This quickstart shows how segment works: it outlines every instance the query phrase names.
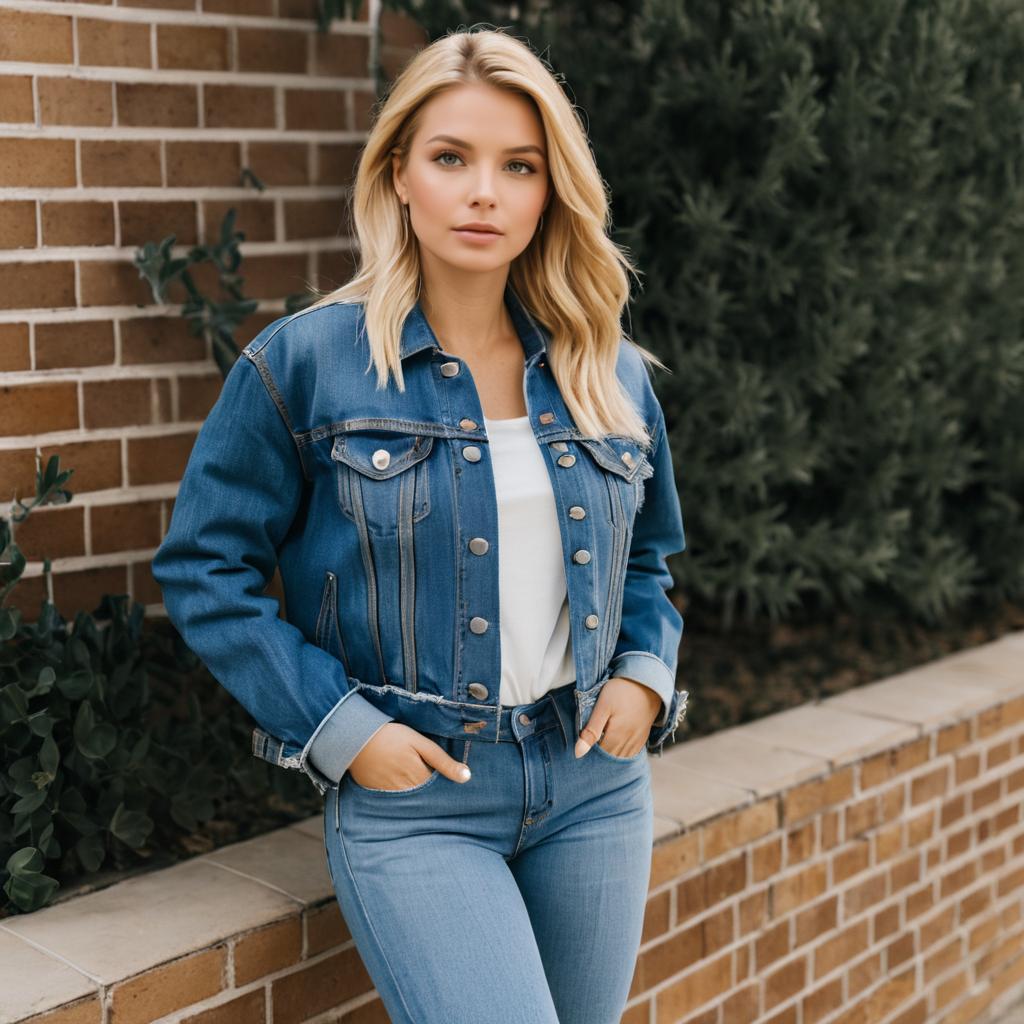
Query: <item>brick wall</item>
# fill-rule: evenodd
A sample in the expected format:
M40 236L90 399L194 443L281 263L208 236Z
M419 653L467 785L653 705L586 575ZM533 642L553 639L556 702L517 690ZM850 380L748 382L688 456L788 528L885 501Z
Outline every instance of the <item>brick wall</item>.
M346 206L352 171L376 96L375 59L389 77L424 39L414 24L391 13L379 14L379 0L362 0L352 21L335 21L326 35L317 32L314 0L122 0L112 3L5 0L0 5L0 507L34 495L35 452L60 455L62 468L73 468L71 504L36 510L15 535L30 564L9 601L32 620L45 593L42 558L52 559L54 601L67 617L95 607L102 593L127 593L157 612L163 607L148 565L169 523L174 494L196 435L223 382L206 338L192 337L179 311L184 289L171 290L167 306L157 306L131 260L140 244L176 234L176 255L216 238L224 212L233 204L246 239L242 246L245 295L261 303L235 336L239 348L284 310L283 297L312 286L334 288L350 278L354 263ZM268 187L262 193L240 181L246 167ZM213 295L214 278L200 270L196 284Z
M907 673L674 747L650 761L656 825L645 929L623 1024L984 1024L1024 992L1024 632ZM0 923L0 964L9 965L0 999L0 1019L46 1024L247 1024L312 1020L386 1024L386 1016L338 908L325 863L322 819L317 817Z
M972 1024L1006 993L1020 993L1024 984L1024 819L1020 810L1024 782L1024 698L1018 698L759 801L656 847L646 940L651 941L638 962L633 994L658 986L656 995L637 1004L627 1024L939 1024Z

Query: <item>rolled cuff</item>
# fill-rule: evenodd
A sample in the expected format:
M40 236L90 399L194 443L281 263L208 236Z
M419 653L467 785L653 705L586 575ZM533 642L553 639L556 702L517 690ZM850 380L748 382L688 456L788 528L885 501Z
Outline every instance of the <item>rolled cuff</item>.
M350 764L376 732L384 725L395 720L381 711L354 688L344 695L319 724L303 749L300 760L303 766L308 759L317 771L337 785Z
M675 691L675 677L671 669L658 657L648 652L623 652L611 661L610 666L610 675L629 678L648 687L658 694L662 701L662 712L652 726L657 727L666 724Z

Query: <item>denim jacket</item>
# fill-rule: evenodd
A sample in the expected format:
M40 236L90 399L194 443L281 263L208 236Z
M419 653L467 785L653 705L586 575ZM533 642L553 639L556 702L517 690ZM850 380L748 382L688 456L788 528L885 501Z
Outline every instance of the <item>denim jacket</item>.
M193 447L173 508L169 529L151 564L169 618L190 648L256 721L252 753L273 763L305 772L321 794L338 783L353 758L383 724L397 720L427 731L441 714L483 739L495 739L500 683L498 509L481 403L467 362L443 351L417 302L403 326L400 355L407 390L377 389L360 303L336 303L278 318L253 338L233 365ZM577 430L546 362L547 335L508 284L504 298L525 353L524 392L530 421L550 474L562 543L574 658L577 733L585 726L605 680L626 676L656 691L663 704L645 745L656 754L684 717L687 692L674 687L683 618L667 595L673 581L665 559L686 545L663 414L638 351L623 338L615 369L654 439L648 449L625 436L589 437ZM286 611L264 590L280 567Z

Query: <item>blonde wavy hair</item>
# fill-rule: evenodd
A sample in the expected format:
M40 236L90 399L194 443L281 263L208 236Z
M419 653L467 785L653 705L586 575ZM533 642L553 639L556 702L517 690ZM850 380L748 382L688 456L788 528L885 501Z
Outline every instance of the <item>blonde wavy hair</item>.
M390 372L404 392L400 353L401 327L419 297L421 278L418 245L393 184L392 152L398 150L403 168L420 121L419 110L434 95L464 83L485 83L531 99L544 125L553 193L535 237L509 268L509 282L532 316L549 334L547 361L569 410L583 436L619 435L649 446L652 439L615 372L621 338L651 364L668 367L622 332L621 315L630 295L627 272L637 272L621 248L608 237L611 220L609 201L580 117L563 92L553 71L524 43L500 30L453 31L423 48L411 59L377 105L374 120L359 159L350 209L360 251L358 273L344 286L320 295L310 308L333 303L362 303L371 356L378 373L377 388L386 388Z

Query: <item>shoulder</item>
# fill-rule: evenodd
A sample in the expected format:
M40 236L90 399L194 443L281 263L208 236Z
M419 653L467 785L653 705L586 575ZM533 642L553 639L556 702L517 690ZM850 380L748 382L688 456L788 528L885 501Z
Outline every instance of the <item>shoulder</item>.
M354 348L361 323L362 304L336 302L317 307L310 307L279 318L268 324L244 347L243 354L252 359L261 356L266 359L286 359L291 356L317 356L323 348L339 349Z

